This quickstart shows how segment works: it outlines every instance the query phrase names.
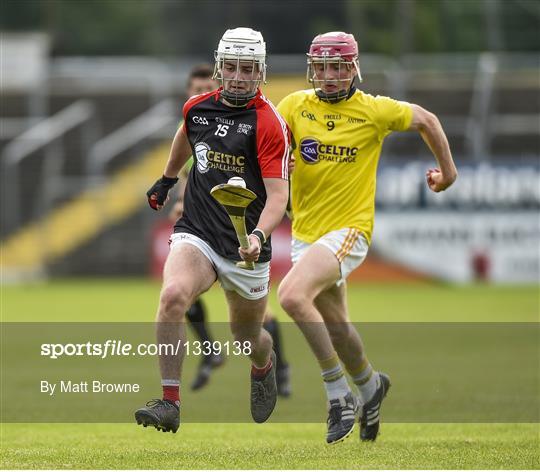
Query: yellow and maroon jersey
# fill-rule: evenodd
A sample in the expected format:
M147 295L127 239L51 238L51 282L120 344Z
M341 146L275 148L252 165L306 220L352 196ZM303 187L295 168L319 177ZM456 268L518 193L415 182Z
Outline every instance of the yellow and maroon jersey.
M347 227L359 229L370 243L373 229L377 166L384 138L392 131L403 131L410 127L412 119L411 104L380 96L375 97L356 90L345 100L332 104L321 101L312 90L304 90L287 95L278 106L278 110L288 124L292 133L296 160L295 171L291 174L293 223L293 237L310 243L329 232Z

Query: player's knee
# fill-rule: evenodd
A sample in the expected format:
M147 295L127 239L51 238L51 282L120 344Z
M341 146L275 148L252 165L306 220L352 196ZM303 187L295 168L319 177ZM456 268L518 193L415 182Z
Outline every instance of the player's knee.
M171 284L163 287L160 297L160 304L159 317L161 321L178 321L183 320L185 314L191 303L190 296L188 292L180 286Z
M278 292L279 303L288 314L295 320L300 314L302 310L306 305L308 301L307 297L298 290L293 288L291 284L284 283L282 282L279 287Z

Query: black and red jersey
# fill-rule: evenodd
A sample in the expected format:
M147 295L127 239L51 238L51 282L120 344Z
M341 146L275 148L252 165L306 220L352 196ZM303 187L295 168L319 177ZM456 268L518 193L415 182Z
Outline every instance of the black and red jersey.
M260 91L246 106L241 108L228 106L219 100L221 89L196 96L187 101L183 108L184 125L193 153L193 164L189 174L184 197L184 212L175 225L175 232L186 232L195 235L205 241L220 255L231 260L240 261L238 250L239 245L233 225L224 209L209 193L215 185L226 183L233 176L244 178L247 187L257 195L257 199L250 204L246 212L246 226L249 234L255 228L266 202L266 194L263 178L275 178L288 179L289 132L286 124L269 100L264 97ZM268 262L271 258L270 238L262 247L259 262Z

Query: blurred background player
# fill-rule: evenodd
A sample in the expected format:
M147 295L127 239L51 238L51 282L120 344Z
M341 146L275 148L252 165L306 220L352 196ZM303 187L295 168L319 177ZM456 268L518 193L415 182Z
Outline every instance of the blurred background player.
M284 358L280 327L279 323L273 314L267 309L263 326L272 336L276 358L276 378L279 396L286 397L291 395L290 368L288 363ZM188 98L217 89L219 84L214 77L214 67L209 64L200 64L193 68L188 77L186 92ZM200 297L189 309L186 315L189 322L200 341L212 343L213 339L207 320L207 314L205 306ZM191 385L191 390L198 390L207 385L213 369L222 366L226 358L219 353L213 353L202 356L196 375ZM184 193L188 175L194 160L191 158L183 168L180 174L178 196L169 214L170 220L174 223L181 218L183 211Z
M177 176L191 156L195 160L186 186L183 215L175 225L163 277L163 283L157 316L156 336L159 344L181 345L186 339L183 319L190 306L219 279L229 307L230 326L236 342L243 346L252 363L250 405L253 421L260 423L266 421L274 410L277 396L276 362L271 335L262 327L266 309L269 286L271 247L269 236L282 220L288 201L288 171L289 137L286 125L273 106L261 93L259 86L266 79L266 46L261 33L246 27L225 31L215 52L215 75L222 85L218 90L193 97L183 106L184 123L176 132L163 175L147 192L148 202L154 210L161 210L167 201L169 192L178 180ZM134 413L138 424L151 425L159 430L176 432L180 422L180 383L183 355L182 351L159 355L163 399L153 399ZM240 248L236 234L226 210L209 195L214 186L228 181L233 176L241 176L257 197L248 208L246 214L249 248ZM241 260L256 263L253 270L242 269L235 264Z
M440 168L427 170L426 178L430 191L441 192L453 184L457 174L446 136L436 116L419 106L381 96L374 97L357 90L354 84L356 77L361 81L357 43L352 34L333 32L320 35L313 40L308 55L307 77L314 89L291 93L280 102L278 109L289 125L296 148L296 167L291 179L293 224L292 260L294 265L279 287L279 302L299 326L319 362L329 404L327 443L336 443L352 433L360 401L362 408L360 416L360 436L362 440L376 440L379 428L379 416L381 404L390 386L390 377L374 370L366 356L360 336L350 321L347 306L346 277L365 260L371 239L374 217L376 170L384 138L393 131L418 131L434 156ZM341 362L360 391L359 399L352 393L343 371Z

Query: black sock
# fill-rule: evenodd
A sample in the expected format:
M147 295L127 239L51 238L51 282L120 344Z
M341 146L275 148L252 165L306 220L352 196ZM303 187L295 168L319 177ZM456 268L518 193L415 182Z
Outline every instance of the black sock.
M282 350L281 337L279 325L278 321L274 317L269 320L264 322L263 326L270 334L273 340L273 348L276 355L276 368L286 367L287 363L283 355Z
M211 343L213 341L208 331L205 318L206 318L204 305L200 299L197 299L193 305L187 311L186 315L191 325L201 342L207 341ZM209 356L206 356L204 360L209 359Z

